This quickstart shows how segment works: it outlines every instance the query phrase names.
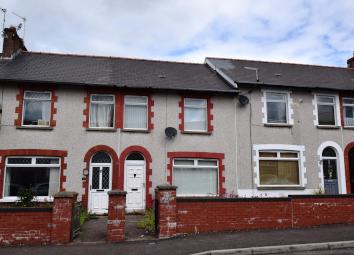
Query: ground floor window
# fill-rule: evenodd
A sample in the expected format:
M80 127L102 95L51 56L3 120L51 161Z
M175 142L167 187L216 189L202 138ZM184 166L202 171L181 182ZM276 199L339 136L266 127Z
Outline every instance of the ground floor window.
M25 189L31 189L35 196L50 196L59 191L60 167L60 159L55 157L8 157L6 160L5 172L4 187L4 197L17 197L21 191Z
M175 158L173 161L173 185L176 185L178 187L177 192L177 196L216 196L218 193L218 160L214 159L191 159Z
M263 151L259 151L259 177L260 185L300 185L300 177L299 164L300 166L299 157L299 152L295 151L269 151L265 150Z

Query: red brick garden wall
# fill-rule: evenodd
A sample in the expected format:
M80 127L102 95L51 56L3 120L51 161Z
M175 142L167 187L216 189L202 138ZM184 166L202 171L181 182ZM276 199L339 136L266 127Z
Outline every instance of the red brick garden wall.
M257 229L270 229L291 228L310 227L329 224L343 224L354 223L354 195L320 195L316 196L312 195L308 195L290 196L286 198L214 198L210 197L198 198L175 197L176 186L162 186L157 188L156 203L157 217L156 221L157 225L157 230L159 237L165 238L180 234L225 231L233 231Z
M39 210L31 209L33 210L18 208L22 210L11 209L7 208L3 208L0 213L0 246L12 245L25 244L46 244L51 242L51 232L52 212L52 208L35 208ZM10 209L7 211L5 210Z

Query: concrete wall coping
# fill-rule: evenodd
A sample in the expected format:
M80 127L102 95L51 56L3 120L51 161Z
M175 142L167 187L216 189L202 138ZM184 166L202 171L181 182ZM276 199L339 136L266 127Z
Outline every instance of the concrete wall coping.
M127 193L127 192L122 190L116 189L114 190L108 191L108 195L111 196L123 196L124 194L124 197Z
M53 195L54 198L75 198L79 195L78 194L77 192L63 191L64 192L59 192Z
M173 185L167 184L162 184L164 185L160 185L156 186L156 190L176 190L177 188L178 187Z

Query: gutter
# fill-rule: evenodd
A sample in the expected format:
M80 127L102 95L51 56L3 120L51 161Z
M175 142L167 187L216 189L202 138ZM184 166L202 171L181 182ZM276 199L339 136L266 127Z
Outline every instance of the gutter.
M206 64L219 75L230 85L232 86L232 88L238 89L238 87L237 82L233 80L227 75L222 71L207 58L205 58L205 64Z

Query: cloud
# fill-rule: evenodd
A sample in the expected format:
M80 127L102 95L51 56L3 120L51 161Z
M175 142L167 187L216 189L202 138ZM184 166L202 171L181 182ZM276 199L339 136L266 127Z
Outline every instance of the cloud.
M27 17L25 42L29 50L83 54L106 55L202 62L206 56L253 59L344 66L354 47L354 24L353 20L354 4L353 0L340 0L336 1L324 0L270 0L266 1L258 0L249 1L245 0L180 0L176 1L168 0L140 1L135 0L125 1L102 0L72 1L67 0L57 1L33 0L22 1L18 0L3 0L0 7L8 9L7 24L18 24L21 20L10 14L10 10Z

